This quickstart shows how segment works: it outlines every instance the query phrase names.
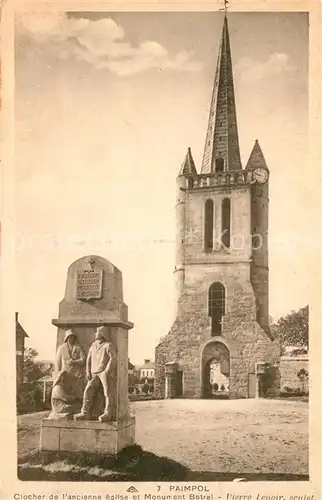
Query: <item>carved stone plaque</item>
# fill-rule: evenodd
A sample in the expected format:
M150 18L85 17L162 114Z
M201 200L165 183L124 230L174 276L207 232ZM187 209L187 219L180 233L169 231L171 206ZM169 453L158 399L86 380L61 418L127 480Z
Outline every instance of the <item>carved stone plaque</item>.
M76 299L82 300L99 299L102 297L103 270L92 270L88 271L87 270L83 271L77 272L76 277Z

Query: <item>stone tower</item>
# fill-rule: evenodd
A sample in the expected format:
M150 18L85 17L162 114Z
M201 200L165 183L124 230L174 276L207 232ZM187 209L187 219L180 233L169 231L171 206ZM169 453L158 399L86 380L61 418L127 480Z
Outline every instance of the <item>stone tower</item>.
M279 356L279 347L270 334L268 323L268 187L269 171L260 147L256 141L246 166L242 167L240 154L228 22L225 15L212 96L201 173L197 172L190 147L177 177L176 209L176 251L175 280L177 292L177 315L171 330L156 347L156 392L158 397L255 397L264 393L267 388L267 369L271 372ZM274 385L271 376L270 389Z

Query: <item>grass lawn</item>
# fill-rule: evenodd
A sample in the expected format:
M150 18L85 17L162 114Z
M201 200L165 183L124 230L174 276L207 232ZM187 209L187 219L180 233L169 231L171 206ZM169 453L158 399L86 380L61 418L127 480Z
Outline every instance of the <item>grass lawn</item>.
M107 463L97 462L92 473L101 479L91 477L87 480L117 480L124 475L124 479L151 480L163 479L210 480L230 480L235 477L245 477L251 480L286 479L307 479L308 471L308 403L301 401L275 400L182 400L144 401L131 403L132 410L136 417L136 441L140 448L130 457L124 455L120 462ZM39 424L45 413L18 416L18 451L22 469L27 474L29 458L37 449L39 441ZM74 461L70 467L80 467L84 465ZM65 470L69 468L65 460ZM81 470L77 469L78 473L82 475ZM131 463L130 469L126 463ZM155 468L148 473L148 469Z

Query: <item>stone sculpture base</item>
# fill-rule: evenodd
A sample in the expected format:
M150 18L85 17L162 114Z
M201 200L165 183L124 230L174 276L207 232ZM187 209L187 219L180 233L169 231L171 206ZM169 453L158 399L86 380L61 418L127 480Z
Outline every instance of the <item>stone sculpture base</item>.
M50 451L59 452L109 454L116 454L124 448L135 444L135 417L127 417L126 419L114 422L101 422L89 420L83 421L43 419L41 423L40 444L40 452Z

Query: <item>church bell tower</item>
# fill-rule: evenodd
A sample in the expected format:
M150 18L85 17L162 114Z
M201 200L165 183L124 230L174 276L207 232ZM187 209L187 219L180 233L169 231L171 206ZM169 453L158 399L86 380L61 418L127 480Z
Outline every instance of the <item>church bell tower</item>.
M257 368L260 364L274 362L278 349L270 334L268 323L268 221L269 170L257 139L246 166L242 166L240 154L232 62L227 18L225 14L209 112L208 124L201 168L198 173L189 147L176 181L176 259L174 275L177 293L177 317L169 333L156 348L156 390L160 397L214 397L220 391L228 397L255 397L259 391Z

